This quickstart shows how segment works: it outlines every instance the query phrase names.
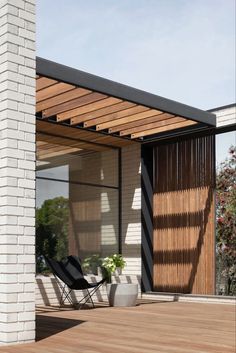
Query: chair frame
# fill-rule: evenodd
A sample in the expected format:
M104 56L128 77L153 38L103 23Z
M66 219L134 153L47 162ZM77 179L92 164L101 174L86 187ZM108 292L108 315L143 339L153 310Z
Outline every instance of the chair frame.
M50 263L50 259L45 258L46 262L51 269L54 277L58 286L61 290L61 296L59 302L60 307L62 307L67 299L72 306L78 306L79 304L79 309L83 308L89 301L91 303L93 308L95 308L95 305L93 300L92 297L105 281L105 279L99 282L97 286L89 288L89 287L81 289L76 289L70 288L68 284L64 283L62 279L59 278L52 267ZM73 301L70 294L74 290L82 291L86 291L86 293L80 301L76 302ZM64 266L62 262L56 262L59 263ZM90 285L89 282L88 285Z

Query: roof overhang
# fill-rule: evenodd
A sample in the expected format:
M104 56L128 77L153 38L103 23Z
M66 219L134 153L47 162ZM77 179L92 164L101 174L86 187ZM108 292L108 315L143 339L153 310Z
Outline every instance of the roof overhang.
M112 144L118 138L124 142L145 142L157 140L164 135L171 135L208 129L216 126L216 118L214 114L140 90L78 70L41 58L37 57L36 64L37 81L36 90L36 116L41 121L41 125L48 121L61 125L78 128L86 138L92 133L91 140L95 132L100 134L102 143ZM96 142L100 143L97 137Z

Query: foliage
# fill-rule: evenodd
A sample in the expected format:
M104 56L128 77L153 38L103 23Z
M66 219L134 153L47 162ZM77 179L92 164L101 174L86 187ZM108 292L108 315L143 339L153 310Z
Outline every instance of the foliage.
M126 263L123 258L121 254L114 254L104 258L104 259L102 263L102 268L106 271L104 271L107 278L107 282L111 282L111 277L112 273L114 273L117 268L121 268L122 269L125 267Z
M52 258L60 259L67 255L68 249L68 240L67 236L68 232L68 199L61 197L57 197L53 199L45 200L41 208L36 209L36 267L37 265L36 271L39 272L45 271L46 267L45 263L43 259L43 255Z
M95 274L97 273L97 267L100 267L102 264L102 259L99 255L95 254L91 256L85 258L82 264L82 267L84 271L88 273L90 271Z
M236 265L235 261L236 255L236 147L231 146L229 152L229 158L222 162L217 172L216 183L216 214L217 218L216 235L217 266L218 294L231 295L236 295Z

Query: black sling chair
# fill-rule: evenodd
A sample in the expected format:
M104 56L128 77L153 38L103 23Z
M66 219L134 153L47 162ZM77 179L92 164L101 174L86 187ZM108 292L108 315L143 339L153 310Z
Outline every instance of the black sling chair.
M98 282L94 283L89 283L84 277L82 269L79 260L74 256L69 256L62 261L58 261L44 257L47 264L51 269L54 276L62 292L60 300L60 306L62 306L67 299L72 305L78 305L84 303L78 308L82 308L89 300L94 308L94 303L92 297L99 288L105 281L105 278ZM86 291L86 293L82 299L78 302L74 303L70 295L73 290L77 290Z

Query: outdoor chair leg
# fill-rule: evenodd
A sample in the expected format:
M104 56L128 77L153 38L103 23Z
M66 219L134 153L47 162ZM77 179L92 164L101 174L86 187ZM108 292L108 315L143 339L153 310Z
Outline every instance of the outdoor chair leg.
M67 285L66 284L63 286L60 281L59 281L55 275L54 276L56 281L61 290L62 293L60 299L59 303L60 307L65 303L66 299L70 302L71 305L73 305L73 302L69 295L70 295L71 291L72 291L71 289L66 292Z
M95 307L94 302L92 298L93 294L95 294L95 292L99 289L102 284L100 284L100 285L94 288L90 291L89 290L87 287L87 293L80 301L76 303L77 305L81 303L83 301L84 301L80 307L79 308L79 309L83 308L83 307L90 299L91 305L92 303L93 309Z
M62 306L63 302L63 296L64 296L66 284L65 286L64 284L63 288L60 300L59 305Z
M89 299L92 304L93 308L95 307L91 294L87 288L87 293L88 293L87 297L88 296L87 301L88 303Z
M71 298L70 299L70 294L72 290L70 289L65 295L63 302L64 304L67 299L69 301L71 305L75 305L74 304Z

